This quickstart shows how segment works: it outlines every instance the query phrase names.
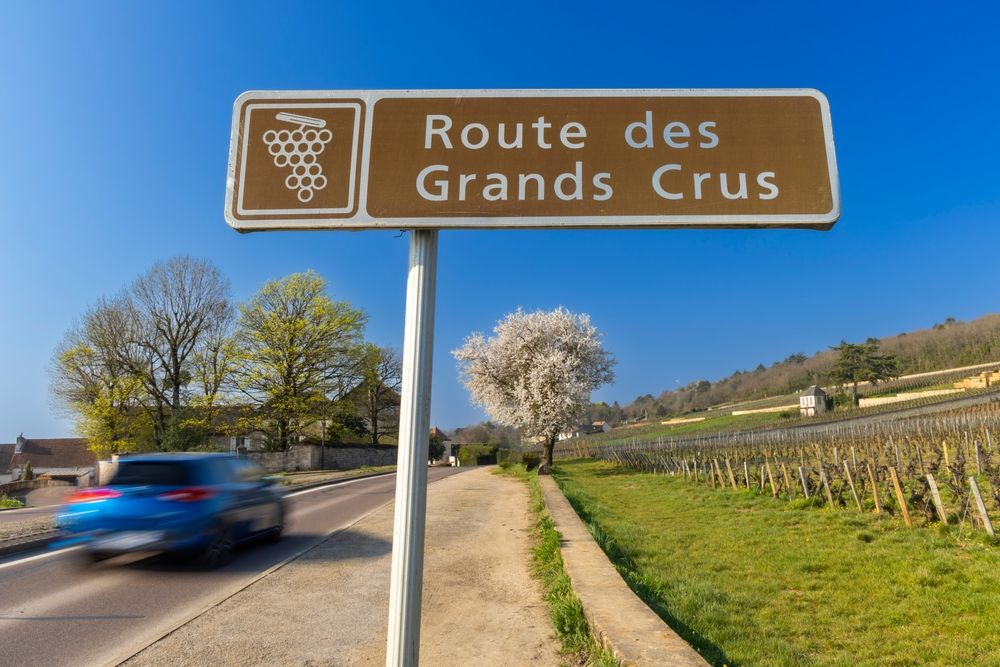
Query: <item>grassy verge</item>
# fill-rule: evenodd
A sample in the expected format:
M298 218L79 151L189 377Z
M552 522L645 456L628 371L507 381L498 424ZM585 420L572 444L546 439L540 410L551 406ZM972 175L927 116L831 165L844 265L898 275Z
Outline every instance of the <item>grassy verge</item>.
M0 509L14 509L21 508L25 505L23 502L15 498L11 498L5 495L0 497Z
M560 536L547 512L536 471L527 472L523 465L515 465L500 473L517 477L529 484L532 511L535 517L538 531L533 544L533 573L542 584L552 623L565 655L571 656L574 665L593 665L601 667L616 667L620 665L616 658L594 638L585 619L581 602L572 589L570 581L564 570L560 547Z
M663 618L714 665L949 665L1000 664L1000 636L995 631L993 612L1000 607L1000 549L956 529L906 530L898 521L842 511L805 512L784 501L737 490L715 490L678 479L635 472L595 461L560 461L555 478L631 587Z

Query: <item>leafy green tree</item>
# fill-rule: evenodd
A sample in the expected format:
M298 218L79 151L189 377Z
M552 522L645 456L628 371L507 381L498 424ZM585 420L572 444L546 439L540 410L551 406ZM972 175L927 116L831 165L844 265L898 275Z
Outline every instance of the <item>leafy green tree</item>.
M445 452L445 447L441 438L435 435L436 436L431 436L429 446L429 457L430 461L435 462L441 460Z
M881 381L890 379L899 375L899 362L895 355L880 353L878 340L870 337L865 343L853 344L843 341L837 346L831 348L839 354L830 373L830 379L839 384L852 384L852 399L854 406L859 404L858 382L869 382L874 385Z
M325 418L326 422L326 437L329 443L353 443L366 440L369 434L366 420L360 413L355 401L349 399L345 399L331 403L328 413Z
M361 362L361 335L366 319L364 313L346 302L333 300L326 294L327 282L312 270L266 283L247 303L241 306L235 337L237 352L235 382L238 389L254 406L262 427L271 434L268 443L271 449L287 451L295 434L324 417L331 399L338 400L359 382Z
M50 371L53 398L62 411L75 419L78 432L86 438L91 449L101 458L117 453L142 451L154 448L152 413L147 410L147 398L142 381L134 375L120 357L118 348L124 336L125 317L118 301L101 299L85 313L79 324L70 330L56 349Z

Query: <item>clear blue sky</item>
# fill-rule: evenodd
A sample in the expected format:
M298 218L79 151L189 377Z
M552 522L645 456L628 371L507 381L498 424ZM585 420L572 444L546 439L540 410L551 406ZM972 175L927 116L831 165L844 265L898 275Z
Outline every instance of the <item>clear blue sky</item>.
M469 402L449 353L473 330L486 330L512 309L565 307L590 313L619 362L616 383L595 397L623 402L700 378L714 379L801 351L809 354L836 342L924 327L950 316L967 319L998 310L997 249L1000 244L1000 161L998 11L993 3L569 3L402 3L28 2L0 2L0 408L0 440L69 435L73 424L55 413L49 399L47 370L53 347L90 302L115 292L159 258L187 254L213 260L232 281L236 298L245 299L266 280L313 267L328 279L335 297L349 300L369 313L368 339L398 347L401 341L407 238L390 232L309 232L238 235L222 217L231 108L236 95L248 89L627 87L816 87L830 99L843 193L843 217L832 231L544 231L442 232L432 420L446 428L483 418Z

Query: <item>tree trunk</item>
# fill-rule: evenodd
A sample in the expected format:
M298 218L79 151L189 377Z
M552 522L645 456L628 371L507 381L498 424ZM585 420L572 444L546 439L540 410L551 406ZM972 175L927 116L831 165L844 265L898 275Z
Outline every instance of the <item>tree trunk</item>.
M544 445L544 463L538 471L542 474L549 474L553 465L553 452L556 441L556 435L550 435L547 439Z
M853 399L853 404L856 408L859 404L858 382L854 380L852 393Z

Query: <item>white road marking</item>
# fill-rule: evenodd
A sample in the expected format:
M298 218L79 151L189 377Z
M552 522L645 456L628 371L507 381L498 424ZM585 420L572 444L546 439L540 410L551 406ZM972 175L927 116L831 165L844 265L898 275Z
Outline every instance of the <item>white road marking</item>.
M285 497L288 498L328 489L332 486L345 486L351 484L387 476L394 475L395 471L381 474L338 482L335 480L327 484L309 489L286 494Z
M38 560L45 559L58 555L70 552L82 548L79 546L72 546L36 555L0 564L0 569L3 569Z

